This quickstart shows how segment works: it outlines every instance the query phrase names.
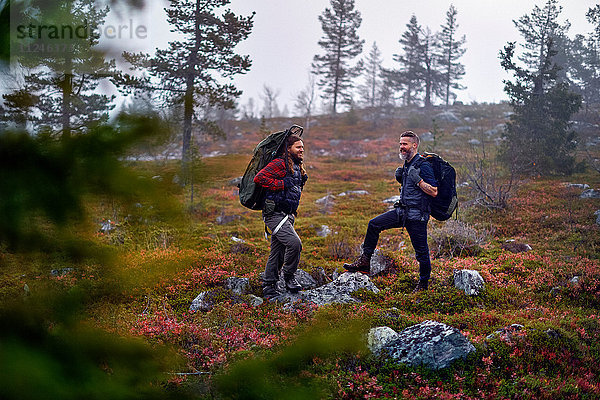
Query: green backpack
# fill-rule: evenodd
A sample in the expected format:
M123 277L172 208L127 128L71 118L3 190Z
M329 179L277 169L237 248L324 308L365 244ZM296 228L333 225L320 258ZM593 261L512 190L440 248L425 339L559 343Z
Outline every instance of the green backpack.
M280 131L272 133L260 142L254 149L253 156L248 165L240 183L238 183L240 203L247 208L254 210L262 210L266 189L254 183L254 176L261 170L279 154L281 153L285 141L289 135L294 134L302 137L303 127L297 125L293 125L284 131Z

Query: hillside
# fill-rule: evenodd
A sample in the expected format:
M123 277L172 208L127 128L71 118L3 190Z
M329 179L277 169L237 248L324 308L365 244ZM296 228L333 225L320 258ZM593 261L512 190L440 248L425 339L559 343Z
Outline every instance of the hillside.
M169 160L131 162L133 168L163 182L184 211L179 214L163 214L141 203L121 204L109 198L88 198L91 221L81 233L110 255L100 258L66 259L59 254L0 253L3 310L19 299L18 314L27 318L11 317L16 330L4 329L13 346L1 353L2 363L31 356L0 381L19 388L4 392L8 399L36 392L26 383L38 376L46 391L67 399L89 394L109 376L116 398L137 398L134 389L147 398L308 398L575 399L600 397L600 226L597 221L600 197L581 197L585 189L600 189L600 175L594 166L600 129L582 116L576 125L579 132L578 158L589 163L587 170L568 177L518 177L503 209L487 209L467 177L475 162L483 161L494 174L493 155L510 108L505 105L455 106L450 112L401 109L391 120L374 127L363 114L314 118L304 137L309 178L302 196L296 228L303 244L300 268L327 284L342 272L342 264L356 256L369 220L391 206L384 200L399 194L393 173L398 164L398 135L407 128L424 137L420 150L437 152L457 167L460 204L457 220L429 222L432 280L429 292L411 293L419 274L407 231L398 229L383 232L378 247L389 267L385 273L370 278L379 291L359 290L352 295L361 302L320 306L304 302L286 306L276 302L252 303L261 294L260 279L269 251L260 214L241 207L233 180L242 175L254 146L263 137L257 124L232 121L226 138L202 141L192 204L189 191L172 184L179 166ZM397 332L429 319L457 328L477 349L465 359L437 371L422 367L411 367L374 356L365 348L364 336L371 327L388 326ZM485 292L471 297L454 287L454 270L477 270L485 281ZM229 277L247 278L250 286L245 294L234 294L224 286ZM210 306L202 311L188 311L193 301L202 291L211 293ZM86 344L99 351L81 351L81 358L51 357L40 361L45 350L61 354L87 349ZM268 121L270 130L279 130L304 121L292 118ZM28 339L28 318L47 327ZM107 336L90 346L85 331ZM498 174L492 184L503 185L507 178ZM79 364L94 373L74 373ZM26 343L40 350L40 354L27 350ZM106 347L117 353L103 356ZM331 202L319 201L329 195Z

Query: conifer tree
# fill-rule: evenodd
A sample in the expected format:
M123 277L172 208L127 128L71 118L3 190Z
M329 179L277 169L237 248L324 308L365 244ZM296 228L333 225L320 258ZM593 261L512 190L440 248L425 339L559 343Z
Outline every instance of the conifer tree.
M511 116L504 132L505 143L500 153L500 158L512 169L522 173L530 173L542 175L567 174L574 172L575 164L573 153L575 149L575 134L570 128L571 116L581 108L581 96L571 92L567 83L558 79L558 66L552 63L552 59L556 52L553 46L552 39L548 39L543 63L532 70L517 65L514 59L515 51L515 42L509 43L501 53L501 63L504 69L514 74L515 82L505 81L505 91L508 95L514 112Z
M124 53L124 57L139 70L147 70L153 79L139 80L126 75L119 83L149 90L165 90L170 94L169 98L176 103L183 103L183 121L182 162L185 169L190 153L193 123L198 121L204 133L215 133L216 125L210 120L196 115L197 106L207 103L228 109L235 108L235 99L242 93L231 83L224 82L221 78L230 79L234 75L247 72L252 64L249 57L236 54L234 47L249 36L253 25L253 14L248 17L237 16L231 10L222 8L230 3L230 0L170 0L170 5L167 9L167 18L172 30L180 34L182 39L169 42L168 49L157 49L154 57L144 54Z
M402 97L405 105L409 106L414 103L423 86L424 58L421 40L421 26L418 24L416 15L412 15L410 22L406 25L407 29L403 34L399 42L402 46L403 54L394 54L392 58L400 64L399 70L394 72L396 87L401 88L404 93Z
M341 100L351 102L353 84L352 79L357 77L360 73L361 65L350 66L350 62L361 53L364 41L358 37L357 31L362 21L360 12L354 9L354 0L331 0L331 9L327 7L319 17L324 35L318 43L324 50L324 55L315 55L312 66L314 74L322 76L317 85L323 90L322 98L332 98L332 113L336 114L338 106Z
M451 92L451 89L461 90L466 88L458 82L465 75L464 66L458 60L467 50L463 47L466 41L466 37L457 38L457 30L459 26L456 20L458 11L452 4L446 14L446 20L445 24L441 26L442 29L439 35L439 64L443 75L444 85L444 99L446 107L449 105L450 97L455 97L455 94Z
M382 70L383 72L382 64L383 60L382 59L381 53L375 41L368 55L362 62L365 68L363 74L364 78L364 82L359 88L362 103L366 106L373 128L375 128L377 123L378 118L382 104L382 89L383 85Z
M547 0L543 8L536 5L530 14L525 15L513 22L524 40L521 45L524 50L523 54L519 56L519 60L523 62L531 71L537 70L538 84L535 89L538 93L543 93L544 89L542 85L543 81L541 78L548 58L550 42L554 46L552 62L557 63L556 55L560 54L561 61L565 59L564 53L565 49L558 46L564 42L564 38L570 26L568 21L562 24L557 21L563 7L558 6L557 0ZM558 65L564 70L564 65Z
M439 58L436 53L437 42L436 37L429 28L426 28L421 31L422 36L421 43L423 62L422 80L425 89L424 98L424 107L429 109L432 105L432 101L433 97L441 97L443 93L443 74L440 72L438 62Z
M13 44L17 49L29 46L44 51L20 52L17 59L25 72L21 89L4 96L11 113L22 120L26 119L35 123L36 127L52 132L59 132L66 139L76 132L83 132L89 125L108 121L108 111L114 107L111 103L115 96L100 94L97 89L102 80L106 80L114 73L115 65L114 60L106 61L103 54L96 50L100 35L97 28L102 25L109 10L107 6L101 9L97 8L93 0L74 0L48 4L43 1L35 1L20 9L18 13L19 23L31 29L19 44ZM70 35L71 30L80 29L79 36Z

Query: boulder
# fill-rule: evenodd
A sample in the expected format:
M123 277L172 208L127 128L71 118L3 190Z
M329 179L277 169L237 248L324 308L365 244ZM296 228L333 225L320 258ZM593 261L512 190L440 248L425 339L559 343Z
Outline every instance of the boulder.
M600 225L600 210L597 210L594 214L596 217L596 224Z
M458 329L436 321L427 320L419 324L409 327L398 333L397 337L383 345L379 354L385 354L401 363L411 366L423 365L431 369L436 370L448 367L453 361L465 358L470 353L476 350L470 342Z
M501 245L501 249L507 250L513 253L519 253L528 251L532 250L531 246L529 244L519 243L513 240L511 240Z
M189 311L210 311L213 307L215 303L208 292L201 292L192 302L189 308Z
M369 332L367 336L367 342L369 350L373 353L378 354L384 346L398 338L398 333L394 330L386 326L380 327L372 328Z
M454 270L454 284L456 288L465 292L465 294L469 296L478 295L485 289L485 283L482 277L478 271L470 270Z
M302 290L311 289L317 287L317 281L313 278L311 274L301 269L299 269L295 272L294 276L298 282L302 286ZM285 285L283 275L282 273L279 280L277 284L279 291L285 292Z
M393 259L389 257L384 255L379 249L376 249L371 259L370 266L370 275L375 276L389 273L397 269L397 265Z
M281 295L274 298L271 300L283 303L292 303L297 301L310 302L318 306L337 303L341 304L356 303L360 301L351 296L351 293L360 289L365 289L379 294L379 289L372 283L368 276L358 272L354 273L346 272L337 277L334 281L317 288L293 294L286 292Z
M586 189L588 190L584 190L580 196L580 198L600 198L600 191L599 191L592 189Z
M234 293L240 295L245 294L247 290L248 290L250 286L249 279L247 278L230 277L226 279L225 285L226 289L230 290Z

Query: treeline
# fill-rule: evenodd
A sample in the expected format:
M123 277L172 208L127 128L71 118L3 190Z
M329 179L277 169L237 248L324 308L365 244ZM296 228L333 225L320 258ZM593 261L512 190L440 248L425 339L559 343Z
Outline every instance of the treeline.
M457 10L452 4L447 11L445 21L435 33L430 27L420 25L417 15L411 15L404 31L399 33L399 52L392 55L394 65L388 69L383 66L383 56L375 41L365 55L364 42L356 33L362 22L360 11L355 9L354 0L331 0L331 8L327 8L319 17L324 34L318 44L323 48L322 54L315 55L306 88L300 92L295 101L295 110L303 116L315 111L318 96L323 102L322 111L336 113L342 108L358 107L375 110L377 115L385 115L398 106L418 106L429 107L434 104L451 105L456 101L457 91L465 89L462 81L466 73L461 58L467 50L465 36L460 34ZM582 96L585 111L600 104L600 28L599 5L588 9L586 16L593 29L587 33L569 37L570 24L568 20L561 21L562 10L557 0L547 0L543 7L535 6L531 13L512 21L523 38L515 50L520 63L531 68L536 64L540 68L540 48L552 40L554 53L549 62L557 67L557 78L568 85L570 91ZM265 85L264 92L260 97L264 102L264 109L252 99L240 108L242 117L255 118L262 115L269 117L284 115L276 105L277 90Z
M98 50L100 29L109 11L108 7L98 8L93 0L57 1L51 5L33 2L22 9L13 9L12 15L21 17L23 26L66 25L72 26L89 25L89 39L71 43L71 50L44 54L20 53L10 72L3 73L4 94L0 115L5 124L66 137L86 130L90 124L105 123L115 106L116 96L106 94L106 87L115 87L130 100L123 111L130 113L153 112L162 116L174 132L182 135L182 155L187 158L191 147L192 131L215 135L221 134L227 120L238 118L257 120L286 115L290 112L277 106L278 90L265 84L259 100L249 99L247 104L240 106L238 99L241 93L234 84L235 76L251 69L251 56L237 54L233 48L252 33L253 15L239 16L226 9L230 1L214 0L173 0L167 10L167 21L177 36L165 49L157 49L154 55L123 53L126 65L117 68L117 63ZM465 89L462 83L466 73L461 58L467 50L467 38L460 33L457 9L452 5L447 9L445 21L436 31L420 24L416 15L409 17L404 31L398 33L398 52L392 55L393 67L384 68L382 55L375 41L365 53L364 42L357 33L363 19L353 0L330 0L330 5L318 17L322 28L321 53L314 56L306 86L295 98L295 112L308 120L316 111L336 114L341 110L365 108L371 111L373 120L392 113L397 106L430 106L437 104L448 106L456 101L458 91ZM515 67L540 70L546 42L552 41L552 56L547 60L556 70L556 79L568 86L569 91L580 95L585 111L600 103L600 5L587 10L587 18L593 27L592 32L569 37L570 22L560 19L561 8L556 0L548 0L542 8L536 6L531 13L513 21L523 40L514 45ZM16 43L13 37L12 47L16 49L44 43L31 39Z

